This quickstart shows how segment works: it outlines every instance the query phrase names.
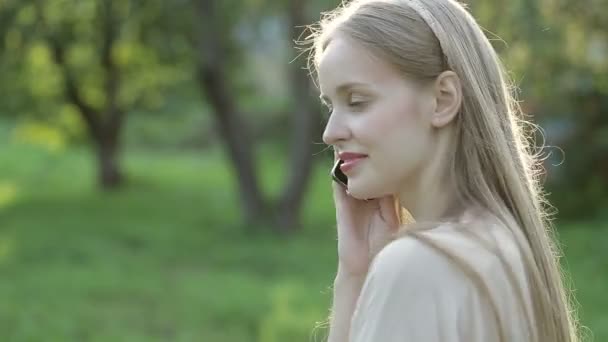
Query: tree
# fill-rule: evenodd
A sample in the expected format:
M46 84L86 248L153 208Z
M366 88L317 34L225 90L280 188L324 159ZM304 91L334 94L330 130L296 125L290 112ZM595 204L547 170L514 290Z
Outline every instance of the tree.
M226 36L227 30L221 18L225 15L219 11L218 3L213 0L200 0L197 7L201 22L197 61L198 69L198 80L202 90L213 110L220 136L224 143L237 175L244 213L246 220L252 222L259 221L267 212L267 207L264 201L259 184L253 157L251 140L248 128L244 125L237 108L237 102L230 88L227 70L228 66L228 45L230 41Z
M13 95L21 101L9 110L20 113L28 113L42 120L47 120L58 112L60 107L67 104L76 110L81 119L97 156L99 184L105 189L117 188L122 182L123 176L119 161L122 132L128 112L135 108L143 108L163 101L160 90L182 78L184 73L170 60L163 60L162 51L146 42L146 28L157 26L163 13L160 1L76 0L24 0L5 2L2 12L10 25L3 27L2 34L14 38L13 48L3 50L4 60L3 67L15 71L12 78L17 83L10 85Z
M249 131L239 113L236 97L231 89L227 70L230 66L229 61L234 59L238 47L232 46L230 34L234 28L229 20L223 20L231 15L234 22L235 13L230 11L230 6L213 0L199 0L197 8L202 25L199 38L198 71L200 86L213 109L220 135L236 171L246 221L251 222L270 222L282 233L292 233L300 227L299 216L312 168L312 144L315 123L319 117L311 102L311 87L306 71L301 68L305 65L304 58L295 59L290 65L289 78L290 95L293 101L289 104L292 122L291 133L291 148L287 183L276 203L271 203L264 198L257 176L252 143ZM305 1L292 0L284 4L267 4L284 10L287 5L287 31L290 35L284 38L293 42L298 39L304 25L307 21L305 14Z
M99 171L99 182L105 188L114 188L121 184L123 176L119 166L118 155L120 144L119 140L126 113L126 109L118 104L118 94L121 84L120 72L112 54L117 42L121 23L116 16L112 0L102 0L96 4L96 10L93 19L99 22L99 34L96 34L96 45L99 55L98 61L101 67L103 82L103 101L98 107L87 103L80 92L76 76L70 67L66 54L67 46L73 38L74 23L65 23L56 28L49 25L48 13L40 2L37 3L37 12L42 33L52 52L53 60L60 70L64 83L65 98L78 109L95 145L98 159Z
M311 173L313 164L313 151L311 142L315 132L315 123L320 119L319 112L311 103L311 84L305 69L305 59L294 53L289 71L291 85L292 133L290 160L289 165L290 169L288 181L279 200L277 213L278 225L284 229L296 226L299 221L300 210ZM290 41L295 42L300 40L303 26L310 22L306 15L306 1L300 0L289 0L288 5L288 21L290 36ZM292 51L298 52L293 48Z
M552 201L559 210L562 217L587 217L594 212L601 212L608 201L608 124L605 113L608 108L608 39L608 24L603 15L608 9L608 3L588 1L535 1L523 0L499 1L474 1L474 12L483 27L498 34L502 39L498 40L491 34L501 54L522 91L523 105L529 115L534 115L534 121L553 129L547 132L549 148L543 151L543 155L552 156L545 163L549 173L547 179ZM560 149L551 148L555 143Z

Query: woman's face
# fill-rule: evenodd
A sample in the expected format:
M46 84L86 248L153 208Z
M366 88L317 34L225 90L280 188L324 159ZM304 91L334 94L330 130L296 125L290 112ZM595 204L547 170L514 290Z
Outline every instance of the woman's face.
M331 113L323 134L323 141L334 148L338 152L352 152L366 154L366 158L358 162L355 167L345 172L349 179L348 192L357 199L375 198L393 194L408 187L408 183L415 182L433 150L432 127L429 117L432 110L433 99L431 91L404 78L394 67L372 55L362 46L343 36L335 36L324 51L319 62L318 74L322 100L327 104Z

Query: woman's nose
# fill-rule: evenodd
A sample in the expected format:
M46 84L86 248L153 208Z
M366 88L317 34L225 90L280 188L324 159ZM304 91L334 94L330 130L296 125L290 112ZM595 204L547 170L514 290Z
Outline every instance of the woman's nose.
M336 112L330 116L323 133L323 140L325 144L330 145L336 145L340 141L348 139L350 134L349 130L343 121L339 117Z

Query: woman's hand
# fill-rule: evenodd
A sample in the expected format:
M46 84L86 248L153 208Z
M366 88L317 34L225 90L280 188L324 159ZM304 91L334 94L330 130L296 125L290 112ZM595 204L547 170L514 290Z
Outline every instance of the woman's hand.
M338 251L340 272L353 276L365 277L371 262L378 252L392 240L399 227L399 223L393 195L367 201L357 199L349 195L344 187L332 180L333 193L336 212L338 239Z

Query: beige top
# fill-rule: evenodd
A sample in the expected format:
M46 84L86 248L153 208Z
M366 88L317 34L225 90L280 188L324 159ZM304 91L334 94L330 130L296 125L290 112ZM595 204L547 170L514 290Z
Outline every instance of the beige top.
M403 237L391 242L374 259L358 300L351 324L350 342L489 342L500 341L497 319L502 319L506 341L521 342L532 341L527 335L530 320L531 304L519 251L510 232L503 228L487 229L486 241L496 242L513 272L516 285L522 289L518 297L513 281L509 280L507 269L495 253L476 240L451 227L441 226L423 234L428 237L466 262L479 276L487 286L487 290L496 304L497 313L493 310L488 298L465 271L443 254L420 240L409 236Z

